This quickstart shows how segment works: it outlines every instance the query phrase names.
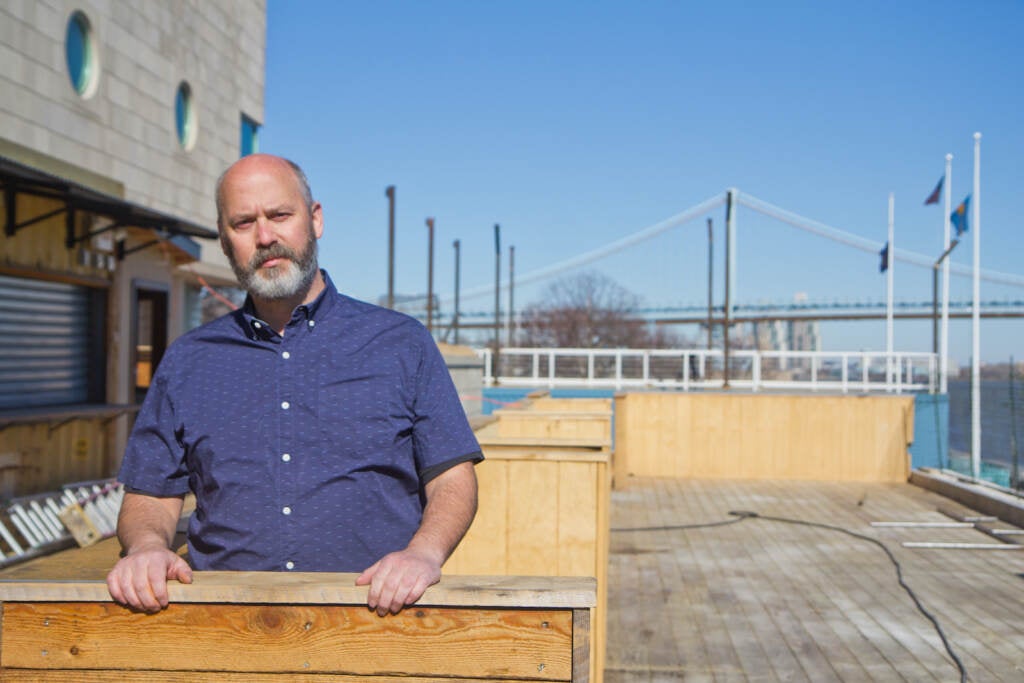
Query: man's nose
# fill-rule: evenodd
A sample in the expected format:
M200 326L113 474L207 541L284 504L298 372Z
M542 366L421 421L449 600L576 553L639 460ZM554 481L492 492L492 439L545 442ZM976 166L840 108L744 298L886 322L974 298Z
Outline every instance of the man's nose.
M276 235L270 220L261 217L256 222L256 235L258 246L268 246L276 242Z

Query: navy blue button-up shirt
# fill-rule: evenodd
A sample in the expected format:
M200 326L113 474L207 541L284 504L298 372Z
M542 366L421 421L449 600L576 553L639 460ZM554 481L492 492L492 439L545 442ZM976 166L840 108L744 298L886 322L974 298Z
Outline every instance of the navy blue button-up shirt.
M325 273L326 289L313 303L296 308L282 336L254 316L251 305L187 333L171 344L160 364L134 426L119 475L129 491L163 497L195 492L197 505L188 529L190 560L197 569L240 570L361 571L389 552L403 549L418 528L422 516L424 483L454 464L483 459L441 355L428 331L411 317L340 295Z

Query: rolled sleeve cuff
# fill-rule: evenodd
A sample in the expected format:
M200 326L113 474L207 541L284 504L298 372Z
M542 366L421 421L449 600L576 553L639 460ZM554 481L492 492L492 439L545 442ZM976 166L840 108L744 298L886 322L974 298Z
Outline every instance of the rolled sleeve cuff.
M481 451L476 451L471 453L445 461L441 463L428 467L420 472L421 485L425 486L430 481L449 469L464 462L471 462L475 465L485 459Z

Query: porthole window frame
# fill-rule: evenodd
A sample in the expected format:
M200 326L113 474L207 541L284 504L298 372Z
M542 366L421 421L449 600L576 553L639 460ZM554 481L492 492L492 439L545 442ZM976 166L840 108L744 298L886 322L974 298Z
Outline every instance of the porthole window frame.
M75 10L70 15L66 24L64 44L65 52L65 62L70 84L77 94L84 99L90 99L97 90L101 72L98 44L92 22L83 10ZM77 30L79 48L82 54L73 53L72 34L73 27Z
M198 135L198 118L196 112L195 98L193 89L187 80L181 80L175 90L174 105L174 111L175 133L178 143L183 150L190 151L194 148Z

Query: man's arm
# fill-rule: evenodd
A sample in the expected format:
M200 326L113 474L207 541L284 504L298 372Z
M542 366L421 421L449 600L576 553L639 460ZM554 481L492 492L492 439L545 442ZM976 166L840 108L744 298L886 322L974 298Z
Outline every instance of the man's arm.
M123 549L123 556L107 576L108 589L114 600L127 606L147 612L156 612L168 605L167 579L175 579L183 583L192 583L192 570L184 560L170 549L183 505L183 497L153 497L140 494L125 493L118 520L118 536Z
M463 462L445 471L429 482L425 486L426 503L420 527L404 550L388 554L363 572L357 579L356 585L369 585L368 606L382 616L390 612L394 614L420 598L428 586L440 581L441 568L468 529L475 515L477 506L477 483L473 462Z

